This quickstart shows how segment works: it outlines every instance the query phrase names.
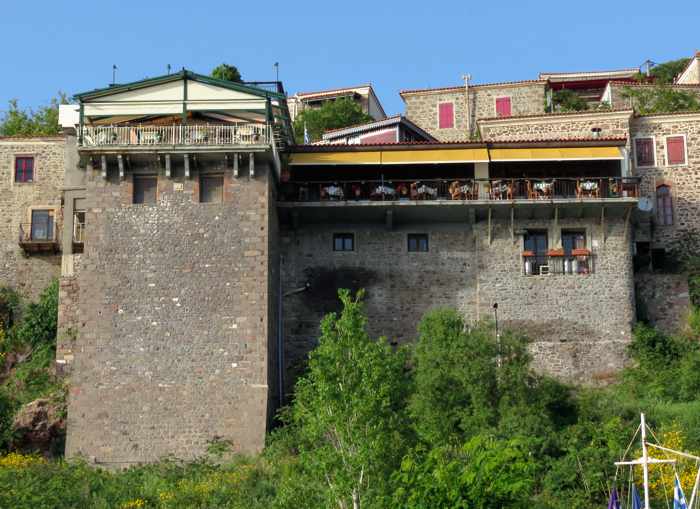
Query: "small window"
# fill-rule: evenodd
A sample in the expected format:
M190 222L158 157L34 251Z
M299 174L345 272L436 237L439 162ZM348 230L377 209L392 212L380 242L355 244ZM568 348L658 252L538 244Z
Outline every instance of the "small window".
M664 226L668 226L673 224L673 210L670 186L664 184L657 187L656 192L656 215L658 224Z
M676 136L670 136L666 138L667 165L686 165L685 136L681 135Z
M157 186L157 176L133 176L133 204L156 204Z
M454 126L454 104L451 102L447 102L443 103L438 103L438 111L439 123L438 125L440 129L453 128Z
M333 235L333 250L341 252L344 251L354 251L354 234L350 233L339 233Z
M205 175L200 177L200 202L205 203L219 203L223 202L223 194L224 180L223 175Z
M500 118L503 117L511 117L511 97L500 97L496 99L496 116Z
M655 155L654 138L647 137L645 138L639 138L635 139L635 153L636 165L639 167L655 166Z
M49 241L54 239L54 210L32 210L31 217L31 241Z
M15 182L22 183L29 183L33 182L34 178L34 157L16 157L15 162Z
M408 234L408 252L429 252L429 239L427 234Z

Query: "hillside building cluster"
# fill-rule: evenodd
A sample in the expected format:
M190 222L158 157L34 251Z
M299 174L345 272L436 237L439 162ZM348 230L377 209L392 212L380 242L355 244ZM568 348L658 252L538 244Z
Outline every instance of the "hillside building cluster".
M624 364L633 325L641 315L669 331L680 324L689 300L684 276L660 271L678 250L696 249L700 223L700 112L639 115L621 90L636 83L637 68L605 72L542 73L535 80L401 91L405 113L388 118L371 86L288 96L279 82L244 84L221 81L187 71L75 95L75 104L60 107L61 137L0 139L0 281L32 299L55 277L60 281L57 369L70 378L66 453L106 465L129 465L170 455L188 460L202 454L211 441L226 439L242 452L260 451L277 407L286 402L316 340L321 316L338 308L338 288L365 289L371 332L401 344L415 339L417 322L431 307L455 307L469 322L492 318L497 305L499 324L528 333L536 368L577 384L610 382ZM294 145L290 120L301 111L340 97L352 97L374 121L329 132L317 144ZM590 107L584 112L556 112L552 93L564 89L579 95ZM700 94L700 52L671 86Z

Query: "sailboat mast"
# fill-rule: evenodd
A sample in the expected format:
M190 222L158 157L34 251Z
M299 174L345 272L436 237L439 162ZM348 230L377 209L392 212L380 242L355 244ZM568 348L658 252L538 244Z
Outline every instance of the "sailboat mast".
M646 442L646 433L645 414L641 412L641 434L643 466L643 472L644 482L643 486L644 492L644 509L650 509L649 500L649 491L648 452Z

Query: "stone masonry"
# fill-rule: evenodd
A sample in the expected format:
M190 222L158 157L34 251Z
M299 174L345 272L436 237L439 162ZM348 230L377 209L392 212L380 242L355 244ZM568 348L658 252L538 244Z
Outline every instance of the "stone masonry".
M75 278L65 280L64 294L80 300L79 312L64 315L75 327L75 339L65 339L61 348L67 365L72 363L68 415L67 457L83 456L111 467L156 460L166 454L189 460L204 453L209 442L228 439L239 452L256 452L262 448L276 390L269 385L276 382L275 341L277 259L270 231L276 229L269 171L262 162L256 164L256 176L233 178L231 169L223 169L223 158L217 166L199 166L225 172L224 203L198 203L198 173L185 180L181 167L173 169L173 178L166 178L158 168L135 168L134 172L159 172L157 205L132 205L131 173L121 183L112 167L106 180L88 168L87 182L86 247L76 263Z
M472 230L469 226L429 224L407 225L391 232L366 226L308 226L282 232L282 252L285 292L310 285L309 289L284 299L285 353L288 391L296 375L303 371L307 353L314 346L320 318L326 313L337 309L337 288L365 289L370 331L374 336L385 335L391 342L404 343L415 339L418 322L427 310L440 307L455 307L470 321L493 318L492 304L498 302L501 325L526 332L533 340L531 347L536 368L571 381L594 383L608 380L626 361L625 349L635 316L630 230L619 217L607 223L604 241L602 226L592 219L567 219L554 226L551 220L518 220L516 229L548 229L551 246L556 246L562 229L583 230L595 256L595 272L587 275L527 276L523 274L522 235L511 239L509 222L495 222L490 246L485 222L478 222ZM355 232L356 250L352 252L333 252L332 232ZM411 233L429 233L429 253L407 252L406 234Z
M61 258L58 254L25 253L18 244L20 224L31 223L31 208L50 209L54 211L54 219L57 223L57 231L60 231L61 197L63 184L65 145L62 137L39 137L35 138L0 138L0 209L2 213L0 217L0 286L6 285L16 289L24 298L35 299L60 272ZM15 183L15 160L17 156L34 156L34 180L30 183Z
M417 91L406 91L401 94L406 106L406 117L441 141L466 141L477 134L477 119L496 117L495 105L497 97L510 97L513 116L539 114L544 113L545 101L545 81L527 81L500 84L473 85L469 87L470 109L470 127L471 135L467 134L465 87L454 87L443 89L433 89ZM450 102L454 104L455 119L454 128L438 129L438 104L442 102Z

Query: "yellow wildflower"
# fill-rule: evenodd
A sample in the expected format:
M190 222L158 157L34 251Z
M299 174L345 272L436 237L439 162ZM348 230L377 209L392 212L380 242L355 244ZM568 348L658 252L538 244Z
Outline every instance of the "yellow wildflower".
M145 500L140 498L139 498L128 501L121 505L121 509L139 509L144 507L145 505Z
M0 456L0 468L19 469L25 468L36 464L45 463L44 459L35 455L24 455L17 453L10 453L5 456Z

